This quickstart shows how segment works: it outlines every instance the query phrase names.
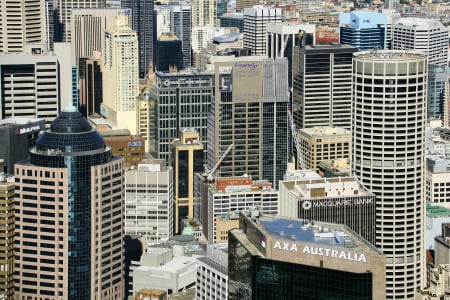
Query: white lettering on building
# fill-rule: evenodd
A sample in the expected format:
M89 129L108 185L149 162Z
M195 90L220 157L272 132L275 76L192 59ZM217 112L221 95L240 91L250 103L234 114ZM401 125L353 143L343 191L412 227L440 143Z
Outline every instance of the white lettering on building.
M359 253L353 251L339 250L328 248L313 246L305 245L302 251L302 253L313 255L323 256L328 257L345 260L368 263L365 254ZM298 252L297 244L291 244L288 242L282 242L276 241L273 248L280 250L293 251Z

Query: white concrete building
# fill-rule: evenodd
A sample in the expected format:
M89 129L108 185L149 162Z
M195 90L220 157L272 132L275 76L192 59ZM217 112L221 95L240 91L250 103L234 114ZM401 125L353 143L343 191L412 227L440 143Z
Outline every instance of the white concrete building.
M402 18L393 25L392 50L414 50L419 51L427 55L428 63L443 66L448 66L448 55L449 33L448 28L438 21L432 19L418 18L409 18Z
M216 185L208 189L208 222L207 226L203 225L203 227L208 229L208 241L211 243L218 243L216 229L217 227L216 216L226 215L230 212L241 211L253 207L258 208L262 213L270 215L278 215L278 191L272 188L271 184L267 180L253 181L247 177L236 177L216 178Z
M282 21L282 12L281 8L275 8L260 6L254 6L253 8L244 8L244 48L251 49L251 55L266 55L266 45L267 33L266 28L268 23L274 23Z
M197 278L196 287L196 299L205 299L228 300L228 243L221 243L217 244L208 245L207 252L207 257L198 258Z
M147 253L142 256L139 266L133 268L130 275L133 279L133 293L145 289L167 290L169 295L195 285L196 281L198 260L199 256L194 255L185 257L183 247L176 245L173 249L165 248L149 248Z
M427 91L427 60L425 54L409 51L370 51L354 53L353 62L352 115L352 170L361 183L376 196L376 245L386 256L386 299L414 299L415 290L423 286L425 263L424 227L425 213L425 138Z
M136 33L129 26L128 16L123 14L116 16L114 25L108 27L104 32L104 40L102 49L103 67L103 102L101 106L101 114L114 123L117 127L130 130L131 134L136 134L137 128L136 99L139 94L139 75L138 52L138 41Z
M44 44L36 45L27 45L24 53L0 53L0 88L1 100L0 117L1 119L13 117L34 118L45 119L47 126L56 118L62 107L72 105L72 71L70 61L70 44L66 43L55 43L55 52L46 52L46 47Z
M139 163L137 169L130 169L125 172L125 234L137 237L141 236L145 238L146 245L150 245L168 241L173 235L173 172L171 166L166 166L164 160L145 160Z

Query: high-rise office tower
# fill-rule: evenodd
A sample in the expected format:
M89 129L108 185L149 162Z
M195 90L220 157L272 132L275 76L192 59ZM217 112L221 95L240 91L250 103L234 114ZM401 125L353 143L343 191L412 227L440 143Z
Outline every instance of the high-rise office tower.
M15 246L18 250L15 255L15 294L18 299L34 297L38 295L51 299L122 299L123 292L123 158L112 156L110 147L106 146L102 137L74 107L66 107L52 123L49 130L44 132L36 142L36 146L30 149L30 159L16 164L14 173L16 186L16 241Z
M142 237L144 242L144 246L166 242L173 236L173 227L174 223L173 214L173 198L174 194L173 175L173 168L169 166L162 160L143 160L138 164L137 168L127 170L125 174L125 186L126 190L125 197L125 234L135 237Z
M72 14L70 10L78 8L105 8L105 0L53 0L54 4L55 14L56 19L55 22L55 41L60 42L71 42L71 18Z
M364 186L376 195L376 245L386 256L386 299L414 299L415 290L422 286L424 271L424 216L425 182L425 133L427 90L427 60L425 55L417 52L393 51L358 52L353 60L352 119L352 170Z
M0 298L7 300L13 299L14 289L14 283L13 279L14 269L14 261L15 217L15 209L14 205L15 197L15 183L7 178L2 174L0 177L0 200L1 208L0 212L2 219L0 232L2 236L0 243Z
M244 48L250 49L252 55L266 55L266 42L267 38L266 27L268 23L276 23L282 21L282 11L280 8L276 8L259 6L254 6L253 8L244 8Z
M277 189L278 181L282 179L285 172L289 154L289 136L287 115L289 102L288 73L288 62L286 58L271 59L259 57L239 57L230 56L223 57L224 61L215 63L215 95L208 120L208 166L211 170L215 163L232 143L234 147L223 160L218 171L220 177L240 176L244 174L250 175L254 180L265 179L272 183L273 187Z
M68 47L57 48L53 54L46 54L41 47L32 48L30 53L8 53L4 54L0 53L0 70L1 118L20 117L45 119L47 126L58 115L61 105L67 106L71 102L72 84L72 69L69 63L59 56L59 53ZM60 99L64 94L64 103L60 103ZM63 42L58 44L64 46Z
M266 54L269 58L284 57L288 58L288 67L289 87L293 87L293 66L295 51L294 52L295 47L304 47L307 45L314 45L315 43L316 25L312 24L288 22L284 23L270 23L266 25L267 35L267 43Z
M449 31L443 24L436 20L420 18L401 18L398 22L393 25L393 34L392 49L397 50L413 50L420 51L427 54L428 63L443 66L448 66L448 39Z
M149 147L148 151L153 157L166 160L169 164L171 152L170 148L174 139L179 138L180 130L184 128L194 128L200 133L200 140L204 148L204 154L203 163L206 159L206 148L208 137L207 131L208 125L207 126L208 115L214 93L213 74L210 72L193 72L188 71L175 73L155 72L156 81L151 84L149 91L149 98L144 100L147 104L143 113L148 116L148 129L146 137L148 141Z
M79 96L78 109L83 115L83 116L87 117L95 113L100 114L100 106L102 102L103 89L102 86L102 79L101 62L99 58L93 57L87 58L81 58L79 64Z
M295 47L296 52L294 64L293 95L292 103L293 109L293 117L298 128L305 128L319 126L341 127L347 129L351 129L351 111L350 107L351 97L351 91L348 84L352 81L352 56L357 50L357 48L349 45L318 45L316 46Z
M176 35L180 39L182 43L183 57L183 67L187 67L191 66L192 61L191 56L191 21L192 23L191 17L192 11L190 5L183 3L177 4L170 4L170 31Z
M449 81L450 77L450 67L446 66L440 66L432 64L429 64L428 92L427 113L427 118L439 118L443 121L444 114L444 110L446 102L445 99L445 84Z
M175 234L180 232L182 218L189 219L194 219L194 172L202 172L204 168L203 164L204 160L203 145L201 142L199 133L193 128L184 128L180 130L180 138L173 141L172 157L171 162L174 169L174 183L175 187L174 191L175 211Z
M253 214L249 217L241 212L239 230L229 230L228 255L228 300L253 299L290 299L314 300L321 299L386 299L385 286L388 281L385 277L385 258L382 252L377 249L351 230L346 226L333 223L315 222L311 225L308 220L302 220L273 216L257 215Z
M351 45L357 47L359 51L378 49L386 49L387 23L387 16L385 13L381 13L370 11L353 11L346 13L341 13L339 17L339 24L340 36L339 40L341 44Z
M104 32L104 40L102 49L103 65L103 102L101 105L101 114L113 122L117 127L130 129L131 134L136 134L136 98L139 94L139 76L138 53L138 39L135 32L128 25L128 16L122 14L117 16L113 25L107 28Z
M109 25L113 24L116 16L120 14L131 15L131 9L109 8L88 8L86 9L72 9L71 14L72 19L71 22L71 34L72 38L71 43L73 55L73 59L72 63L79 65L79 59L83 57L89 57L93 56L94 52L101 52L103 40L103 32L107 27ZM129 27L131 24L131 20L129 20Z
M154 46L154 21L153 23L154 0L122 0L121 4L123 8L128 8L132 10L132 29L137 33L139 47L138 51L139 63L139 77L144 78L148 73L151 67L152 69L154 56L153 52Z
M11 52L15 53L23 51L24 44L29 43L46 43L46 19L45 0L30 0L26 1L20 0L6 0L0 2L0 53L4 53Z

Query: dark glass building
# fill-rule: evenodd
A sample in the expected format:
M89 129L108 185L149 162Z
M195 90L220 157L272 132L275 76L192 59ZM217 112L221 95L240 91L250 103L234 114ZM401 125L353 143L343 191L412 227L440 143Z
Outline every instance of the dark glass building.
M176 72L183 68L183 61L182 42L174 34L168 33L163 33L158 39L156 43L155 64L155 70L165 72Z
M154 0L122 0L121 4L123 8L130 8L132 11L132 28L137 34L138 39L139 71L139 77L144 78L148 74L150 66L153 66L153 60L154 36L153 31L154 24L153 20Z
M110 146L106 146L102 137L74 107L65 109L51 124L50 129L42 134L36 142L36 146L30 149L30 159L16 164L14 173L16 185L16 227L15 286L15 296L21 298L32 298L39 295L54 299L121 299L123 295L123 206L123 159L112 155Z
M228 270L229 280L228 291L230 300L245 299L265 300L263 299L306 300L339 299L346 300L385 299L385 259L383 254L374 247L358 236L345 226L331 223L321 223L309 224L303 220L260 216L257 212L240 214L240 229L230 231L228 236L229 246Z
M29 148L34 146L40 131L45 129L45 119L14 118L9 118L0 121L0 158L4 159L4 165L3 170L0 171L11 175L14 171L14 164L17 162L28 159L29 155Z
M85 118L95 113L100 113L100 105L102 102L103 97L102 76L102 72L100 67L99 60L95 58L80 58L79 75L79 96L78 109Z

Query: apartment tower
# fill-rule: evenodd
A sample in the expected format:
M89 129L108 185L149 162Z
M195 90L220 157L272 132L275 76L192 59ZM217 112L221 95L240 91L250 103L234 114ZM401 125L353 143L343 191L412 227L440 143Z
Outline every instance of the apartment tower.
M36 142L36 146L30 149L30 159L16 164L14 173L16 186L16 216L15 297L22 300L38 296L49 299L122 299L123 292L123 158L112 156L110 147L106 146L102 137L74 107L66 107L51 124L50 129L44 132Z
M138 53L138 39L136 33L128 25L128 16L123 14L116 16L114 24L104 31L104 40L102 49L103 63L103 102L101 105L101 114L111 121L120 128L126 128L130 130L131 134L136 134L137 127L136 120L136 98L139 93L139 76Z
M424 271L424 252L425 158L425 135L427 88L427 60L425 55L419 53L400 51L373 51L356 53L353 64L352 115L352 170L362 184L376 196L376 245L386 256L386 299L413 299L416 289L422 287Z

